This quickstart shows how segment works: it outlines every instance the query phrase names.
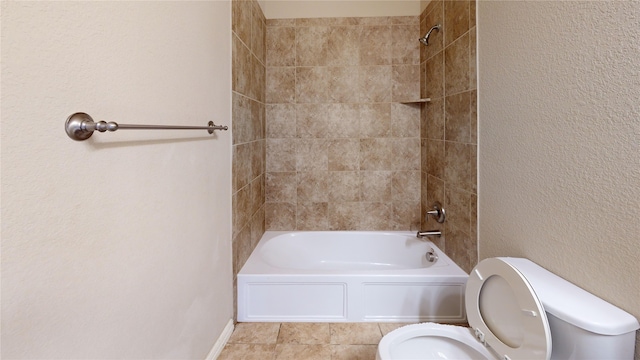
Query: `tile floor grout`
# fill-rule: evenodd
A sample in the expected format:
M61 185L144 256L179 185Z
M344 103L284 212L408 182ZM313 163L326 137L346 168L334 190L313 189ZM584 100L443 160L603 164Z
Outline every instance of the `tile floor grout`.
M220 355L219 360L313 360L374 360L380 339L389 332L397 328L409 324L389 323L238 323L227 344Z

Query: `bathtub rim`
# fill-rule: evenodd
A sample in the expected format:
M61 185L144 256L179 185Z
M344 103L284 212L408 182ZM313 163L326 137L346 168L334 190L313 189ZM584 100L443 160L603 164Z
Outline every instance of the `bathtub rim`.
M360 230L348 231L340 230L332 231L328 230L314 231L299 230L287 231L276 231L270 230L265 232L241 269L238 273L238 276L246 275L257 276L282 275L302 275L306 276L321 275L343 276L384 274L386 276L405 276L409 275L424 276L432 276L468 277L468 274L431 241L419 240L424 243L426 247L432 247L436 252L439 258L438 262L446 262L446 266L400 269L350 270L338 269L334 270L330 269L304 269L280 267L274 266L263 260L260 254L262 249L268 241L281 235L296 233L370 233L396 235L407 237L416 237L415 232L409 231L376 231Z

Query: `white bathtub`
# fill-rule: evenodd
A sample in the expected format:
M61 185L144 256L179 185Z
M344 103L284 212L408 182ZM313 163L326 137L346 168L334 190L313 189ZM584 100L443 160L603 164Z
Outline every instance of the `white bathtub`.
M238 321L243 322L415 322L432 321L452 323L462 323L466 321L464 306L464 289L468 275L432 243L416 238L415 232L330 232L285 232L267 231L237 276L238 304ZM435 263L429 262L425 255L430 248L434 249L439 259Z

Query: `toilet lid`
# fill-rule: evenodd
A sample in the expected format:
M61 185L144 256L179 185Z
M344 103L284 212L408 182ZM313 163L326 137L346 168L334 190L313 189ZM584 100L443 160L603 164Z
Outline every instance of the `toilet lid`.
M541 303L527 280L517 269L501 258L492 258L481 261L472 271L467 282L465 294L465 305L469 324L474 329L477 340L484 341L504 359L549 359L551 354L551 336L546 314Z

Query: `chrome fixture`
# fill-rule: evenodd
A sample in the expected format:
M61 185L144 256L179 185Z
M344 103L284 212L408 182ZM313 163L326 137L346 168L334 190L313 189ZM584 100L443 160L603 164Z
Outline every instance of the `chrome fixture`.
M433 206L433 210L427 212L427 215L431 215L438 223L442 223L445 221L446 217L445 211L442 207L441 203L436 201Z
M428 41L431 34L434 30L440 31L442 25L438 24L434 26L426 33L426 35L418 40L427 47L428 45Z
M438 256L434 249L432 248L430 248L425 255L426 260L429 262L435 262L438 260Z
M418 231L416 235L418 238L427 237L432 237L430 236L436 237L440 237L442 234L440 230L428 230L426 231Z
M445 211L442 207L441 203L436 201L433 206L433 210L426 213L430 215L435 218L438 223L443 223L446 217L445 215ZM428 230L426 231L418 231L416 236L419 238L432 236L437 237L443 236L440 230ZM428 216L424 219L428 222Z
M161 129L184 130L207 130L209 134L213 134L215 130L228 130L228 126L216 125L210 120L207 126L185 126L163 125L145 125L123 124L119 124L115 122L108 122L102 121L96 122L86 113L79 112L73 114L68 117L65 123L65 130L67 134L71 139L79 141L85 140L92 136L94 131L104 132L107 131L113 132L119 129Z

